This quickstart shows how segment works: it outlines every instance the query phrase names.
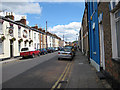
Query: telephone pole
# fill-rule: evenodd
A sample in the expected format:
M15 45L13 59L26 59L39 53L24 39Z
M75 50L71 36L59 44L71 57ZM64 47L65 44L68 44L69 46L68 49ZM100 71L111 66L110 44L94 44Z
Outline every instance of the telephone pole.
M48 48L47 39L47 20L46 23L46 48Z
M63 36L63 42L64 40L64 34Z

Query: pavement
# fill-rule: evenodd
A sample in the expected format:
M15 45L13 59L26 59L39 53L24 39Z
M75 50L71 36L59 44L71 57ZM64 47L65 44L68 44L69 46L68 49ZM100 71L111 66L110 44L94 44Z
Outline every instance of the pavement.
M23 57L19 57L15 58L11 58L3 61L0 61L0 64L5 64L11 62L16 61L22 58Z
M96 72L97 72L94 67L90 64L89 65L88 59L87 57L83 55L80 51L77 51L76 53L76 57L75 55L73 66L72 69L70 73L68 82L65 88L67 89L67 88L71 89L69 88L105 88L109 89L107 88L111 89L110 85L104 80L100 80L97 75Z

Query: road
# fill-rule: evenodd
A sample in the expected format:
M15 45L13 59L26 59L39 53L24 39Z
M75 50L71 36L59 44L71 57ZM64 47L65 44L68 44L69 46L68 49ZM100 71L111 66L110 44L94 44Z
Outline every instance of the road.
M5 88L56 88L56 87L60 88L62 86L61 83L59 85L60 80L65 81L65 79L68 75L72 64L72 62L68 60L58 60L57 57L57 52L53 53L51 53L43 56L37 57L33 59L32 58L28 59L26 59L16 60L16 61L5 64L4 63L2 67L3 71L3 82L2 87Z

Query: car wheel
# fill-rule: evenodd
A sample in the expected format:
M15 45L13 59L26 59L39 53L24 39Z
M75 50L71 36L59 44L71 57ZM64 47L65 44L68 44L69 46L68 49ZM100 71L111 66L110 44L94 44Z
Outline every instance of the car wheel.
M60 58L57 59L60 60Z
M24 55L22 58L25 59Z
M35 54L32 54L32 58L36 57L35 56Z
M40 53L37 55L40 56Z

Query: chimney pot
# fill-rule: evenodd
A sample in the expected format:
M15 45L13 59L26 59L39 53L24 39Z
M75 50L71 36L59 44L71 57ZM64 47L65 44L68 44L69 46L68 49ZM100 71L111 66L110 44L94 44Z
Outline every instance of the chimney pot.
M13 15L13 12L11 12L11 15Z
M22 19L26 19L26 16L22 16Z
M8 14L8 12L6 12L6 17Z

